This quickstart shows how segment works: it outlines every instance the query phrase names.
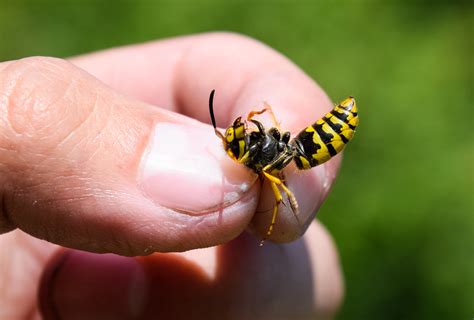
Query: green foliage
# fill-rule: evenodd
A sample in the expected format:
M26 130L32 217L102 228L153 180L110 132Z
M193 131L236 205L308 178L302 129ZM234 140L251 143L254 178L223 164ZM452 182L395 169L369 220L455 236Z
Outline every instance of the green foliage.
M104 48L171 36L215 30L228 30L243 33L259 39L280 51L296 62L324 88L335 102L350 94L357 98L360 114L360 128L347 151L338 181L318 217L333 234L340 250L346 281L346 300L339 319L471 319L474 314L474 281L473 124L473 44L473 8L471 2L383 1L230 1L222 5L220 1L82 1L45 1L17 2L0 0L0 61L33 55L70 56Z

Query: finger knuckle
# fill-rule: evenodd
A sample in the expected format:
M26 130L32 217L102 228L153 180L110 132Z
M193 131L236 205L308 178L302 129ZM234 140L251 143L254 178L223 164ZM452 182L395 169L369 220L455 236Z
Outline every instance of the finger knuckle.
M227 54L231 55L235 58L235 52L238 51L240 56L244 56L264 64L269 58L271 62L275 58L279 60L281 57L276 51L264 43L255 38L253 38L247 35L235 32L227 31L221 31L219 32L215 32L211 34L210 40L223 44L219 54Z
M31 57L12 62L2 71L0 81L0 108L3 112L2 119L4 123L3 127L11 130L13 134L23 136L29 136L34 132L40 131L48 127L51 123L51 116L55 113L56 103L65 94L70 82L66 79L67 71L69 64L65 61L60 59L45 57Z

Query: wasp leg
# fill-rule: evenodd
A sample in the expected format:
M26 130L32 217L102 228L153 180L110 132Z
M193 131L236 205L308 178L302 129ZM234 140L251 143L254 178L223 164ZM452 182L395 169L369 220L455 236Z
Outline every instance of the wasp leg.
M272 234L273 228L275 224L278 211L278 207L280 203L281 203L283 199L280 191L278 188L277 183L274 182L272 178L277 178L265 172L263 172L264 175L269 181L275 197L275 204L273 210L272 217L270 225L267 230L267 232L263 239L261 241L259 245L263 246L264 243L270 236Z
M299 207L296 198L293 193L289 190L284 181L282 178L281 183L282 181L281 186L282 188L285 192L287 196L290 206L295 217L299 225L301 226L301 224L299 220Z
M262 114L267 111L269 112L273 122L275 128L276 127L280 132L280 123L278 122L274 113L271 106L266 102L264 102L264 104L265 108L259 111L252 111L248 114L247 119L247 121L251 121L255 115L259 115Z
M280 131L280 124L277 120L272 108L267 102L264 102L265 110L267 110L270 114L275 127L276 128Z
M298 217L298 204L295 196L294 195L288 188L284 182L285 181L281 179L264 171L263 172L264 176L272 182L279 186L283 189L287 196L290 204L290 206L299 224L300 224L299 218Z
M261 240L260 246L263 245L264 241L269 238L272 232L275 223L278 210L279 203L286 204L282 200L282 196L280 191L277 186L279 186L283 189L287 196L293 213L297 221L299 226L301 226L301 223L299 219L298 212L298 204L296 198L292 192L288 188L285 184L283 180L264 171L262 172L264 177L268 179L270 183L275 196L276 201L272 217L271 223L269 227L266 235L262 241Z
M249 112L249 114L247 116L247 121L251 121L255 115L259 115L262 114L267 111L267 108L265 108L259 111L253 111Z

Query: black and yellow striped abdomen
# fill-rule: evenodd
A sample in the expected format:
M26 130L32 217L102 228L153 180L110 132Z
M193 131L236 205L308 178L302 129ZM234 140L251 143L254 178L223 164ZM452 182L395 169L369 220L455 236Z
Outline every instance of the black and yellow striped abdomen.
M295 162L299 169L309 169L325 162L343 150L345 146L352 138L358 123L357 107L354 98L349 97L336 106L333 110L317 121L300 132L294 139L292 143L296 150L294 157Z

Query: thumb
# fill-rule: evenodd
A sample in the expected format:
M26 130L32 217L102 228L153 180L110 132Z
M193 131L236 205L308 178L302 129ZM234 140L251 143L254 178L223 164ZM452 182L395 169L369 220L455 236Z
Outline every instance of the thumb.
M63 60L50 58L28 58L0 64L0 233L19 228L36 237L64 246L96 252L111 252L126 255L141 255L157 251L177 251L223 243L238 235L248 224L255 210L258 187L252 187L252 178L243 167L236 164L226 155L210 127L189 118L121 96L82 70Z

